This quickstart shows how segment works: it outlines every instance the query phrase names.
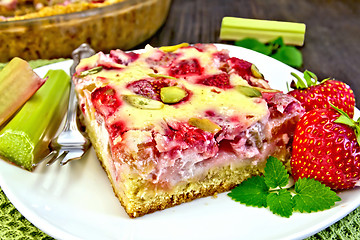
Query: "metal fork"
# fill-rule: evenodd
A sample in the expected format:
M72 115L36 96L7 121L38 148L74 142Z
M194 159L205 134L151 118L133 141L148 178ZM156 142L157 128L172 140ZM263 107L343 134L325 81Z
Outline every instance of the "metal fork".
M50 141L49 147L51 151L44 159L50 159L46 165L50 165L56 161L60 159L60 165L64 165L70 161L80 159L87 151L90 147L91 143L85 134L79 130L77 122L77 99L75 95L75 87L72 79L71 82L67 114L65 124L63 130L55 138ZM91 56L95 54L95 52L89 45L84 43L79 47L72 52L73 63L70 69L70 74L72 78L75 72L75 68L79 63L82 58L86 58Z

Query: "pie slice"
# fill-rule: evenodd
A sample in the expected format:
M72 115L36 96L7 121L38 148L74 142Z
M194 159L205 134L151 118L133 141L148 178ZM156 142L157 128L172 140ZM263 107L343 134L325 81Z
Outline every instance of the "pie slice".
M277 157L287 165L290 157L291 144L296 123L304 112L299 102L294 98L279 91L271 89L256 66L245 60L229 56L228 50L219 50L214 44L196 44L192 46L182 44L177 46L156 48L148 46L140 53L112 50L108 56L101 52L80 62L76 70L74 81L86 128L99 159L108 176L116 195L130 217L137 217L198 198L212 195L229 190L251 176L262 174L267 158L271 155Z

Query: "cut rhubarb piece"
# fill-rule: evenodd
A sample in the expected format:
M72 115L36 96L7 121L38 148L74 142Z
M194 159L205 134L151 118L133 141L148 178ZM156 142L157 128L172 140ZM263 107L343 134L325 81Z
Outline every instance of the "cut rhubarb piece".
M16 57L11 60L4 68L0 73L0 126L11 117L44 83L46 80L41 78L35 73L27 62L21 59Z
M245 38L254 38L262 42L268 42L275 39L279 37L283 38L285 44L301 46L304 44L306 25L302 23L287 22L279 21L274 21L254 19L239 18L233 17L223 17L220 33L220 39L225 40L239 40Z
M30 100L26 102L19 112L14 117L0 132L0 155L4 157L11 162L29 171L33 170L36 163L48 153L48 146L49 142L55 135L65 114L67 107L68 97L70 82L70 77L62 70L50 70L47 74L48 79L42 88L38 90Z

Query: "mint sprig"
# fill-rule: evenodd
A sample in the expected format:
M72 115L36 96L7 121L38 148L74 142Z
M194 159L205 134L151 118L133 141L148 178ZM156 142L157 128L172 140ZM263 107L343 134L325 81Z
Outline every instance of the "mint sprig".
M264 172L266 186L267 185L271 188L284 187L288 184L289 180L289 175L287 171L283 165L279 160L274 157L270 156L267 161L266 168L264 169L265 173Z
M242 203L248 206L261 207L267 207L267 199L266 199L269 192L269 187L266 185L264 177L259 176L255 176L251 178L250 178L239 185L231 191L228 195L229 196L234 200L238 202Z
M263 43L254 38L246 38L234 42L235 45L256 51L276 59L290 66L295 67L301 67L303 63L302 53L297 48L293 46L285 45L282 36L272 41L265 43Z
M291 193L285 189L281 189L275 192L270 192L267 196L267 203L271 212L287 218L291 216L293 211L293 205L294 205Z
M308 178L304 178L298 180L295 184L295 191L297 194L293 197L295 205L294 204L294 209L300 212L306 212L310 213L311 212L320 211L328 209L333 206L336 201L340 201L342 199L337 196L335 192L331 191L329 187L327 187L323 184L313 179Z
M333 191L325 185L313 179L304 178L297 181L293 187L289 188L285 188L289 181L289 175L286 170L284 165L276 157L269 157L264 170L265 172L263 176L255 176L246 180L233 189L228 195L230 197L234 200L248 206L261 207L269 208L271 212L283 217L290 217L294 211L303 212L316 212L331 208L336 202L342 199Z

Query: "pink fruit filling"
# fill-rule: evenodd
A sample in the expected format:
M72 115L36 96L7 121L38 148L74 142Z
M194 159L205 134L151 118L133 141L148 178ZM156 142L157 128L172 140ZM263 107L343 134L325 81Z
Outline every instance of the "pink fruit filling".
M106 127L108 132L109 132L109 136L111 140L112 146L114 142L118 137L119 137L125 132L127 131L126 123L122 121L118 121L110 124L106 123Z
M223 130L214 134L189 125L187 122L166 122L162 133L153 131L147 142L138 145L138 153L135 159L128 154L127 145L119 142L113 149L113 153L117 156L115 159L120 159L135 168L145 178L155 186L166 189L180 181L195 177L205 169L209 169L213 167L226 165L230 163L235 164L239 164L239 158L254 164L265 159L269 155L278 155L282 157L287 152L291 146L291 140L297 121L304 112L298 101L290 96L280 93L276 93L268 100L269 110L269 119L265 119L247 127L246 120L252 116L246 116L242 119L221 116L212 110L206 111L205 115L215 123L219 125ZM126 138L132 135L123 134L123 143L127 142Z

